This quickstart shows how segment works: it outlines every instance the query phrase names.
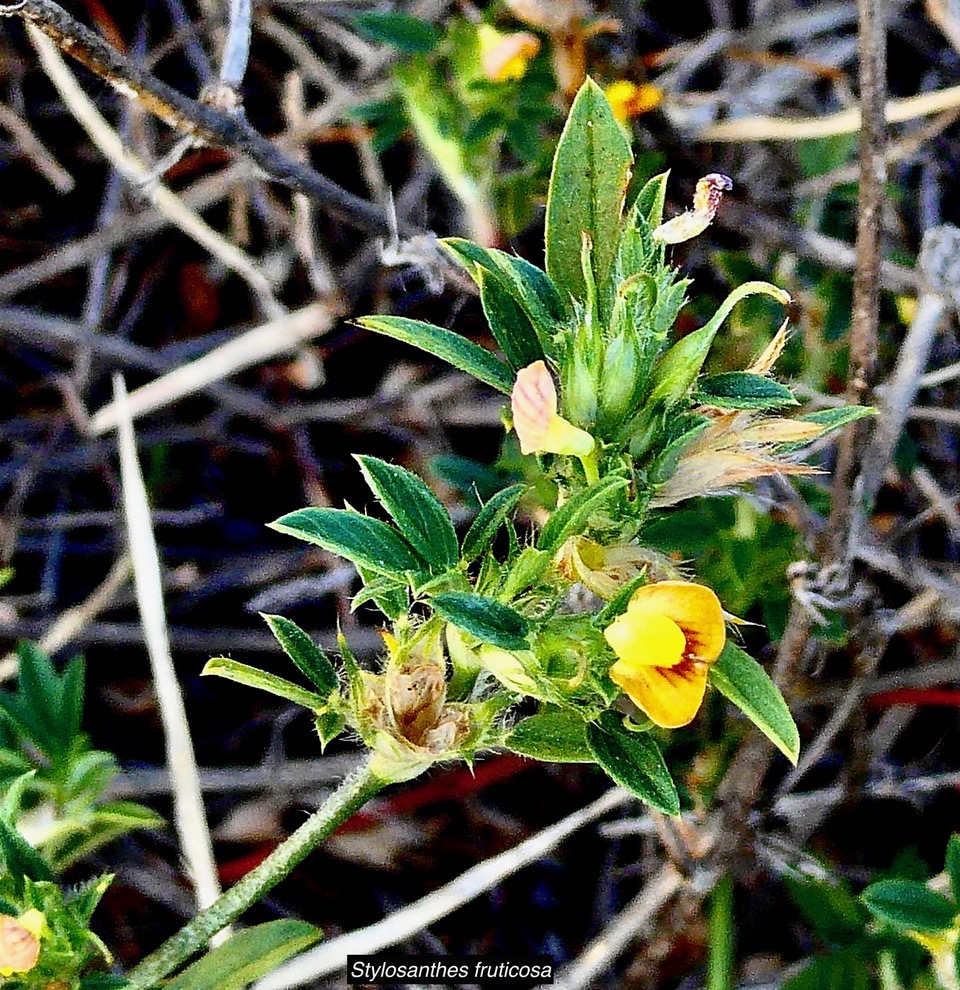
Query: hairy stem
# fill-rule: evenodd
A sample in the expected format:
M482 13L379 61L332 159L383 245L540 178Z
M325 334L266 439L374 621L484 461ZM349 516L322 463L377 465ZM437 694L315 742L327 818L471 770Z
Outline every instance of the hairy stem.
M290 873L303 859L355 812L386 786L386 782L375 774L367 763L355 774L347 778L329 797L319 809L266 859L133 969L128 978L130 990L146 990L155 986L205 946L212 936L239 917L243 912Z

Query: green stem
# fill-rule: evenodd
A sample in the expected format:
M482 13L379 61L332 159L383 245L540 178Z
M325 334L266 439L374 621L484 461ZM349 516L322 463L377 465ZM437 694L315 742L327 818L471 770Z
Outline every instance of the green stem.
M228 925L286 876L314 849L339 826L382 789L388 783L371 771L369 761L356 773L348 778L331 794L320 808L267 858L140 963L127 977L131 990L146 990L153 987L205 946L211 937Z
M732 990L734 983L733 979L734 963L734 932L733 903L734 887L732 875L728 873L721 877L712 892L709 911L709 930L706 990Z

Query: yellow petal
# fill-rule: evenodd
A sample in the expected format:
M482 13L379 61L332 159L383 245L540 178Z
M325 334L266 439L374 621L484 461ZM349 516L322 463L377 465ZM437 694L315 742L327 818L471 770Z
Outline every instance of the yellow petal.
M36 938L40 938L42 932L46 921L44 914L36 908L27 911L18 918L18 923L32 935Z
M627 612L640 610L658 613L667 617L679 626L686 640L685 656L711 664L718 658L725 644L726 633L721 604L712 589L696 583L683 581L660 581L640 588L635 592Z
M40 952L40 944L38 936L25 926L17 919L8 915L0 915L0 975L9 976L15 973L26 973L34 968L38 960ZM43 915L40 915L42 928Z
M672 668L648 667L631 667L621 661L614 664L610 671L610 676L624 691L633 702L657 725L664 728L679 728L692 721L700 707L705 693L707 677L707 665L690 660L686 660Z
M511 396L513 423L520 443L521 453L528 454L548 452L582 457L590 454L594 447L594 437L557 415L558 399L553 379L543 361L537 361L519 371Z
M683 632L675 621L660 612L639 608L628 607L627 611L604 629L604 636L619 659L615 666L625 670L640 666L673 667L682 661L687 643Z
M621 79L614 82L605 88L605 94L615 116L621 123L654 109L663 101L664 93L657 87L650 84L638 85L628 80Z
M525 74L530 60L538 53L540 46L540 38L528 32L516 32L505 35L489 25L481 25L478 30L482 68L485 76L492 82L502 82L518 80Z

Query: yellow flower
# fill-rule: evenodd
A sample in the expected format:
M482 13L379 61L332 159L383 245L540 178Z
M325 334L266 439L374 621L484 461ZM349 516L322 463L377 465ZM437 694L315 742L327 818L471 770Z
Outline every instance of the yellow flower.
M665 98L662 90L651 84L637 84L621 78L607 86L604 91L616 119L622 123L657 108Z
M40 936L45 924L45 917L38 909L30 909L18 918L7 915L0 915L0 976L7 977L17 973L26 973L34 968L38 960L40 952Z
M693 209L685 212L662 224L653 231L652 238L667 244L681 243L698 235L706 229L714 218L724 193L732 190L733 184L731 178L719 173L712 173L698 180L693 201Z
M505 35L490 25L484 24L478 28L481 64L485 76L492 82L497 83L520 80L525 74L529 64L539 51L541 42L538 37L528 32L515 32Z
M513 422L523 455L538 453L551 453L587 457L592 454L595 444L594 438L587 432L575 426L557 414L558 398L553 380L543 361L537 361L518 372L516 381L511 396Z
M604 630L605 638L618 657L610 670L610 677L654 723L665 728L677 728L691 722L703 701L709 666L716 661L724 647L726 635L723 610L715 593L705 586L685 581L663 581L637 589L625 612Z

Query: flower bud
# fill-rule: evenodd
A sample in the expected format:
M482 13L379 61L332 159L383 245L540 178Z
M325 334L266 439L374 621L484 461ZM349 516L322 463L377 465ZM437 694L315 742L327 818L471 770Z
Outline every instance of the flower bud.
M576 427L557 413L558 398L553 380L543 361L537 361L518 372L511 398L513 421L523 454L552 453L585 457L592 453L596 442L590 434Z
M636 340L622 333L607 344L604 360L601 380L599 420L605 431L615 428L633 411L631 407L637 393L639 366L639 356Z

